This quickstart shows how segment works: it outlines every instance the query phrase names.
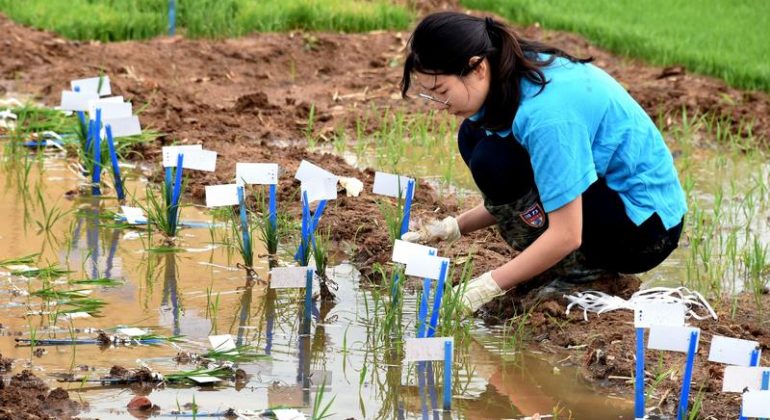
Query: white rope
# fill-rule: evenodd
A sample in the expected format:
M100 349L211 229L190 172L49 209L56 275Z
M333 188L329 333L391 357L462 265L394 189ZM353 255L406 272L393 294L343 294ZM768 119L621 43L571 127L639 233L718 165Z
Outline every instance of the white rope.
M634 310L637 304L644 302L679 303L687 308L686 317L698 320L710 318L717 319L716 313L703 296L696 291L692 291L684 287L673 288L665 287L655 287L636 292L627 300L598 291L579 292L574 295L563 295L569 302L565 314L569 314L573 306L578 305L584 312L584 320L588 321L587 312L593 312L599 314L620 309Z

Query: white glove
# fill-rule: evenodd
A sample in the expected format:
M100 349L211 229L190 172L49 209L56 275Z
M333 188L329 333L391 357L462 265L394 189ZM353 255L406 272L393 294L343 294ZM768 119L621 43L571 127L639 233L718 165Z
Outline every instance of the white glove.
M485 304L494 298L505 293L498 285L492 277L491 270L469 281L465 287L465 291L459 300L463 303L466 315L470 315L474 313ZM463 285L459 284L454 287L453 291L456 293L461 293Z
M440 221L433 219L425 223L420 223L419 230L405 233L401 238L404 241L420 243L430 243L442 240L452 242L460 238L461 234L456 218L449 216Z

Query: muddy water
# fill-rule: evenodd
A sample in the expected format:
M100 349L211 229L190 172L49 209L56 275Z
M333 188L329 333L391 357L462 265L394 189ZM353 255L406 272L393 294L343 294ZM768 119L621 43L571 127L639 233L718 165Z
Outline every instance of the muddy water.
M148 395L165 416L178 409L191 415L190 403L196 402L199 414L222 412L229 408L256 410L279 406L296 407L310 415L319 384L326 383L323 402L335 398L330 410L336 418L492 418L530 416L539 413L571 413L576 417L622 418L630 416L632 408L626 396L606 396L587 387L563 360L555 370L552 356L511 351L502 332L477 327L473 344L457 347L452 413L439 413L442 385L440 373L420 387L415 366L388 355L392 354L371 345L370 333L375 320L364 308L372 301L371 290L359 287L356 270L342 260L328 272L340 285L337 304L314 304L314 323L308 334L301 333L302 292L268 289L263 285L245 288L245 274L234 267L240 257L220 241L227 231L224 227L181 230L180 253L147 252L149 242L157 245L158 238L148 239L144 229L115 229L104 215L119 210L115 198L65 198L65 193L83 183L60 157L49 157L34 166L25 181L29 191L19 188L20 169L7 169L1 173L3 188L0 203L0 253L5 259L40 252L39 266L55 264L72 270L69 280L108 277L122 281L118 287L71 286L94 289L89 296L106 301L98 317L51 320L52 316L36 314L44 308L41 299L24 293L45 287L40 280L11 276L6 269L0 278L0 315L3 320L0 353L17 360L13 369L30 368L52 385L63 385L90 406L85 417L125 418L126 404L134 394ZM104 386L97 381L115 364L130 368L145 365L164 374L194 367L173 361L178 351L206 352L208 335L233 334L238 343L254 345L270 358L239 365L248 375L247 383L224 382L214 387L182 386L148 387ZM175 345L100 347L91 344L30 347L17 347L13 338L94 338L89 329L112 328L122 325L150 328L156 335L183 335L185 340ZM70 211L47 230L38 230L45 217L37 199L38 189L48 209ZM210 221L212 217L196 207L184 207L181 220ZM141 198L145 182L135 174L127 188ZM415 295L407 295L405 305L406 320L414 320ZM81 382L61 384L56 379L62 374L73 373ZM259 261L257 271L263 277L267 272L267 261ZM440 371L440 364L426 367L427 371ZM216 310L209 305L219 297Z

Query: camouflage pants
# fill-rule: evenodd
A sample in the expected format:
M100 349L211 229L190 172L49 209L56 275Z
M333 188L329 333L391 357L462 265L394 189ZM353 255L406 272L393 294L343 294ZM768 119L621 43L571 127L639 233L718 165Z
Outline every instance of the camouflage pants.
M484 205L488 212L495 217L498 230L502 237L511 247L520 252L530 246L548 227L548 217L544 211L538 191L534 188L510 204L494 205L485 199ZM578 249L567 256L554 266L538 277L544 277L551 278L557 281L573 284L593 281L604 275L609 274L606 270L590 267L584 254Z

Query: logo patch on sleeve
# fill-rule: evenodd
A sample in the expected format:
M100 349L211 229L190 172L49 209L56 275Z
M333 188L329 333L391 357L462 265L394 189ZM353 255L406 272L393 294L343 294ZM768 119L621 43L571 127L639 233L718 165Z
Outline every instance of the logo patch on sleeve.
M542 208L538 202L534 204L519 214L522 220L529 226L534 228L538 228L543 226L545 222L545 214Z

